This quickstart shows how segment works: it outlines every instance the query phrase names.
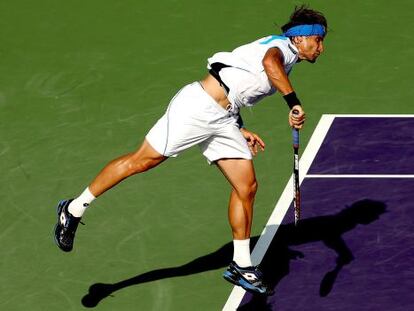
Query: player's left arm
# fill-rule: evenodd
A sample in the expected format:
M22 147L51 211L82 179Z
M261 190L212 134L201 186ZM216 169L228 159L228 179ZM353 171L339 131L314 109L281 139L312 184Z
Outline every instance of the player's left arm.
M299 102L296 97L293 87L284 69L284 63L283 65L284 57L282 51L278 48L270 48L266 53L262 61L263 66L266 73L273 86L279 91L290 104L289 122L290 126L300 129L302 127L305 120L305 113ZM295 109L298 113L296 114L292 113ZM297 100L297 103L294 102Z
M251 152L254 156L258 153L259 149L263 151L265 147L265 143L263 141L260 137L260 136L255 133L250 131L245 128L243 120L240 113L239 113L237 117L237 124L243 136L246 140L248 144L249 148Z

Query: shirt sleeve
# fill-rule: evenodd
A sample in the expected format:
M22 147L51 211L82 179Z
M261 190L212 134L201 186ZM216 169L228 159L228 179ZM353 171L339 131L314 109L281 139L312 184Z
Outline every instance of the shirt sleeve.
M259 40L256 42L264 47L266 51L271 48L277 47L282 53L284 61L284 66L290 66L294 64L297 60L298 56L298 52L297 50L290 41L290 39L282 36L278 36L272 35Z

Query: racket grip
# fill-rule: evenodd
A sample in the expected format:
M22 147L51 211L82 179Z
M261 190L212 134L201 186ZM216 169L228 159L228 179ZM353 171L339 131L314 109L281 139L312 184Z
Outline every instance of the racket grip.
M292 129L292 133L293 145L296 149L297 148L299 147L299 130L297 129Z

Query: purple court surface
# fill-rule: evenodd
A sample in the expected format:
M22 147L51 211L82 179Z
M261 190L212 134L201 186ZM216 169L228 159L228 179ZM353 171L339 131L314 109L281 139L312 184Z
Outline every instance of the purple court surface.
M301 182L302 204L302 219L298 227L293 226L292 206L288 206L287 214L278 225L276 233L263 255L261 267L269 284L275 288L275 294L270 297L262 297L243 292L237 310L383 310L414 310L414 205L414 118L407 116L333 116L319 147L309 164Z

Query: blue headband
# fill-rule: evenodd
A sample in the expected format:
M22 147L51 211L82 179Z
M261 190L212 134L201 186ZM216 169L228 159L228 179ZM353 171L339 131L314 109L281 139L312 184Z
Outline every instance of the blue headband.
M307 36L318 35L324 37L325 35L325 29L323 25L319 24L314 24L308 25L310 24L303 24L305 25L300 25L289 28L284 34L283 32L283 36L289 37L300 36Z

